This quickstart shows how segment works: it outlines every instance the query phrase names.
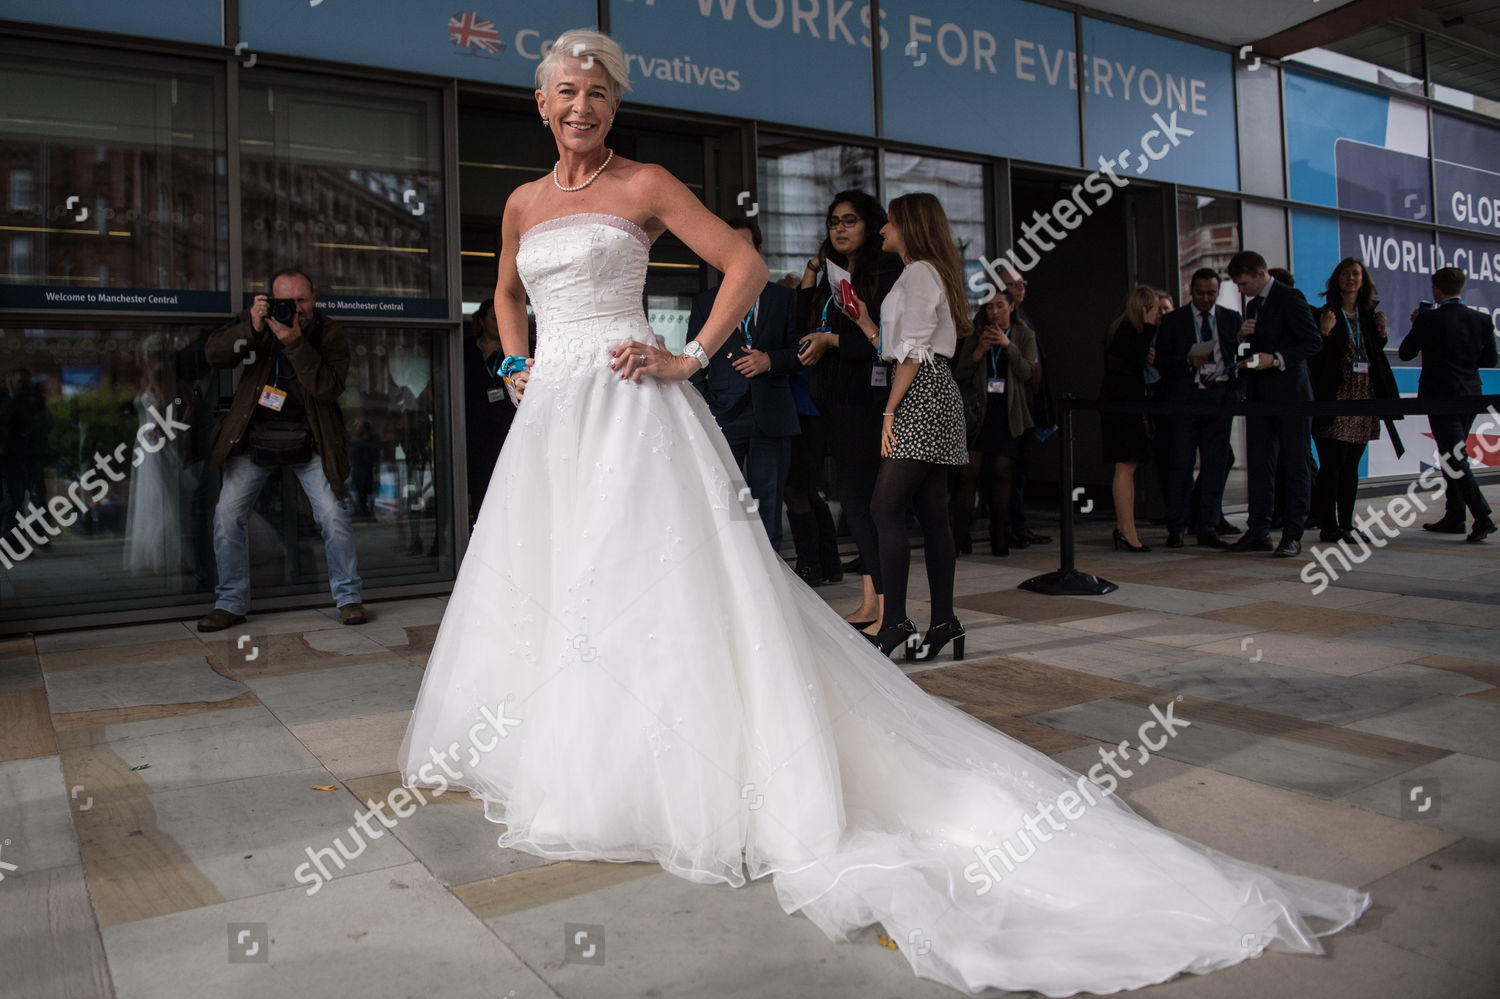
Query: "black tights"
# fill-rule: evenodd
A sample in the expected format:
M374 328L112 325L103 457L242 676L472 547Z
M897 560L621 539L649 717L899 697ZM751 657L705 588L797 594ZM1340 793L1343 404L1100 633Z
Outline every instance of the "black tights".
M992 548L1006 547L1011 523L1012 475L1015 462L1011 457L996 455L984 455L980 452L970 450L968 464L959 470L958 484L955 500L954 534L958 538L965 538L969 536L977 487L985 462L990 464L992 478L989 505L989 521Z
M1313 510L1319 517L1318 525L1321 531L1351 530L1359 480L1359 464L1368 445L1364 443L1350 443L1329 438L1317 437L1313 439L1317 449L1320 463L1314 486Z
M933 624L945 623L954 617L953 604L955 549L948 518L947 478L950 466L909 459L885 459L881 462L870 507L877 533L885 601L882 628L892 627L907 618L906 601L910 563L910 542L906 525L907 510L915 512L925 540L925 555Z

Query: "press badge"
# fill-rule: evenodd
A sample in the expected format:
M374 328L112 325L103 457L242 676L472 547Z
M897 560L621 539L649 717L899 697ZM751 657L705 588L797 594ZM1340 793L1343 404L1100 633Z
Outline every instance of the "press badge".
M502 387L495 387L486 391L488 403L496 403L506 398L506 390Z
M876 364L872 368L870 385L873 387L886 387L888 384L888 369L882 364Z
M990 378L987 382L987 390L989 394L1003 394L1006 390L1006 378Z
M1357 374L1368 374L1370 369L1370 364L1368 360L1354 360L1352 363L1352 373Z
M258 400L258 405L263 406L276 412L280 412L284 405L287 397L287 392L279 389L273 385L265 385Z

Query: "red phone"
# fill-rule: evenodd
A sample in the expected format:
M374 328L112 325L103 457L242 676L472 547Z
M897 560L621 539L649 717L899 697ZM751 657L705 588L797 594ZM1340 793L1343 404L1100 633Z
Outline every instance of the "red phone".
M860 317L857 301L851 283L847 280L841 280L837 290L837 305L851 320L858 321Z

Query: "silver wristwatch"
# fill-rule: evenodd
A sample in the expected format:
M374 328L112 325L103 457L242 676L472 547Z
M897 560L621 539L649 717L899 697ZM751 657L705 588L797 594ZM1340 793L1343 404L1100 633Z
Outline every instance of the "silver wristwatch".
M709 358L701 345L695 340L687 342L683 350L682 355L693 359L698 364L700 371L709 365Z

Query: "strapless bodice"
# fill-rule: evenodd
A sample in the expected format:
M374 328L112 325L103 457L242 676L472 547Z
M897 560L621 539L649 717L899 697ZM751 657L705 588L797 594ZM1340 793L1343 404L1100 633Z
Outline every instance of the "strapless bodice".
M542 222L523 233L517 253L517 269L530 298L537 323L536 374L582 374L608 364L610 350L624 339L649 341L652 334L644 313L643 294L650 244L647 234L631 220L604 213L579 213Z

